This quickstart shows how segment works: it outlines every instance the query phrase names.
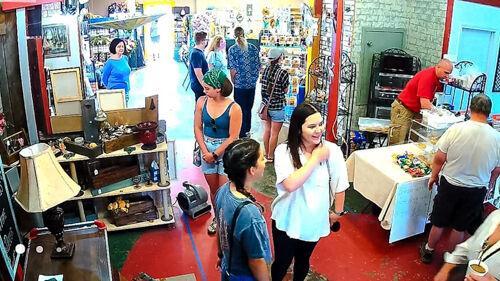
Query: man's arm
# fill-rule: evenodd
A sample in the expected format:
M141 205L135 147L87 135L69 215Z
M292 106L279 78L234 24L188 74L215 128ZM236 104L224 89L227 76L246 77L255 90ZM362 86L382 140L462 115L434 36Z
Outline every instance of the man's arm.
M489 184L488 193L491 192L493 192L494 188L495 188L496 182L500 174L500 167L496 167L491 173L490 181Z
M420 98L420 104L422 109L429 109L429 110L433 108L434 107L430 100L426 98Z
M269 270L266 262L264 258L261 258L257 259L248 259L248 264L254 278L259 281L270 281L270 279Z
M194 68L194 71L198 81L202 87L204 86L203 77L204 76L201 68Z
M234 84L236 73L236 69L230 69L231 82L232 80L233 82Z
M435 155L432 166L432 172L428 185L429 190L432 190L434 183L438 182L438 177L441 170L447 158L447 154L438 149Z

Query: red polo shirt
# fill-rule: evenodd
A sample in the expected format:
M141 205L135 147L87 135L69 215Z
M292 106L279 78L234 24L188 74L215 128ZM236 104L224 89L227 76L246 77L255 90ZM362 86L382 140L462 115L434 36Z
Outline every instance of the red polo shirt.
M420 102L420 98L427 98L432 102L434 98L436 91L442 91L442 85L436 75L435 67L430 67L417 73L407 84L404 90L399 94L398 98L403 104L406 107L412 111L417 113L420 112L421 107Z

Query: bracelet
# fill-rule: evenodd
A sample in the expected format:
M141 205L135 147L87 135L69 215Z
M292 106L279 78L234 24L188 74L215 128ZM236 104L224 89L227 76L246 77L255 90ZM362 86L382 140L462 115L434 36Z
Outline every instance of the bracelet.
M338 216L342 216L346 214L348 212L344 210L340 212L334 211L331 212L335 214Z
M212 155L215 160L219 159L218 158L218 155L214 152L212 152Z

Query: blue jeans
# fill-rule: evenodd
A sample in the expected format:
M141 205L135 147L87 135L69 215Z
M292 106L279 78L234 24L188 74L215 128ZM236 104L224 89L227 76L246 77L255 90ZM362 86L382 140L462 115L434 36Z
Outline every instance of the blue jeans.
M281 110L268 110L268 114L272 122L283 123L285 120L285 111L283 107Z
M236 103L240 105L242 112L242 124L239 136L241 138L246 137L251 128L251 124L252 108L254 103L255 93L255 88L248 89L244 89L234 88L234 99Z
M223 154L218 157L218 159L213 163L208 163L202 158L201 164L201 168L204 174L214 174L225 175L224 171L223 162ZM213 152L227 139L223 138L212 138L205 136L204 137L204 141L206 145L209 152Z

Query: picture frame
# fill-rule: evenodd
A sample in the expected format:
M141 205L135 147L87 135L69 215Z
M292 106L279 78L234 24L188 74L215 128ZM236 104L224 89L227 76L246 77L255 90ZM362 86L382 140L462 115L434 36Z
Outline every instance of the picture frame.
M6 165L10 165L15 162L19 160L19 152L25 147L29 146L29 142L26 135L25 131L21 130L11 135L5 137L1 139L0 146L0 152L2 160Z
M45 57L47 58L66 57L71 55L70 41L69 36L69 27L65 24L51 24L42 26L43 46Z
M52 93L55 107L56 115L60 116L69 115L76 115L81 114L81 100L83 99L82 92L81 76L79 66L74 68L69 68L53 70L49 72L52 88ZM75 109L73 113L72 109Z
M104 111L118 110L125 109L126 107L125 95L125 91L122 89L114 89L110 90L98 90L97 93L97 97L100 109Z

